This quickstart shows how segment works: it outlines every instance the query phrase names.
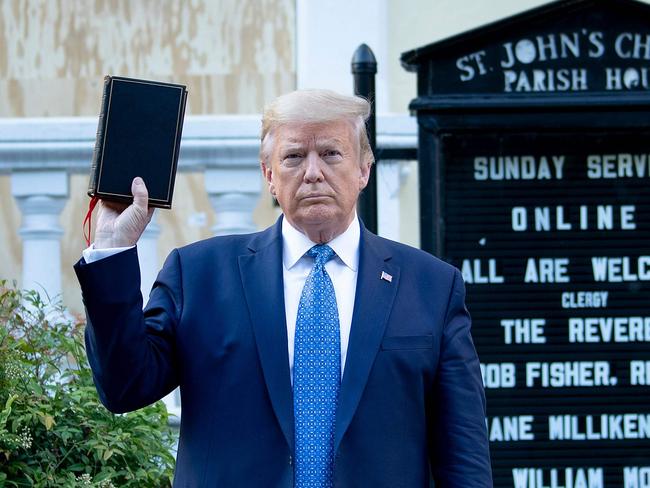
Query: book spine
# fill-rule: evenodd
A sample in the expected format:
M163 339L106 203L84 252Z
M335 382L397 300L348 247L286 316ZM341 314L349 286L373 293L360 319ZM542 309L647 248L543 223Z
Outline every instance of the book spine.
M89 196L94 196L97 188L99 173L98 168L102 153L108 107L110 86L112 80L111 76L105 76L104 81L103 93L102 97L94 150L91 162L89 183L87 192Z
M172 163L172 170L171 174L169 198L164 208L171 208L174 187L175 185L175 179L180 151L180 147L182 135L182 131L187 97L187 91L185 88L183 92L180 112L178 122L177 120L176 143L174 157Z

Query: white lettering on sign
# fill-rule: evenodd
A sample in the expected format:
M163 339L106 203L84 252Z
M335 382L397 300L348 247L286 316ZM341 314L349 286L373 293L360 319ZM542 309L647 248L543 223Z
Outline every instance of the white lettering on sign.
M524 38L515 43L507 42L502 45L504 52L504 57L499 64L503 68L512 68L516 63L527 64L537 61L542 61L572 58L580 58L580 42L579 33L574 32L572 33L562 33L558 34L552 33L542 36L536 36L534 40Z
M486 284L490 283L499 284L504 283L504 277L497 273L496 259L488 259L486 271L485 266L481 259L463 259L461 266L461 270L464 281L469 284Z
M640 342L650 342L650 317L631 316L633 317L579 317L569 318L568 325L569 342L574 343L602 343L612 342L617 343Z
M484 387L487 389L502 388L514 388L516 384L516 372L514 363L481 363L480 366Z
M640 68L630 67L623 69L619 67L606 67L605 72L606 83L605 90L612 91L629 90L642 88L646 89L650 89L650 70L646 67Z
M650 488L650 466L645 466L641 467L637 466L631 467L624 467L623 474L624 472L624 488Z
M610 205L602 205L592 206L580 205L578 214L569 221L570 210L561 205L554 207L536 207L532 209L525 207L513 207L511 213L511 224L513 231L520 232L531 230L538 232L544 232L558 230L571 230L575 228L582 230L588 230L595 223L595 228L599 230L613 230L617 227L623 230L636 230L635 214L636 210L636 205L623 205L618 208L616 223L614 218L616 206Z
M615 386L618 382L617 377L610 377L610 364L606 361L567 361L563 362L530 362L526 363L526 387L549 387L553 388L574 387Z
M615 91L620 90L650 89L650 67L626 66L610 66L599 68L577 64L580 60L602 58L608 49L624 64L634 60L641 61L650 61L650 34L629 32L622 32L614 36L610 44L606 46L603 32L583 29L578 32L560 32L543 34L528 38L523 38L502 43L499 50L481 50L458 57L455 63L460 81L466 83L481 77L489 76L499 69L503 77L503 91L507 93L554 92L578 92L591 89ZM605 71L592 78L600 85L596 87L590 85L590 70L599 69Z
M570 282L567 269L569 262L569 258L528 258L526 266L524 281L526 283L566 283Z
M563 179L563 167L565 160L565 156L541 156L537 158L534 156L515 156L502 156L480 157L474 158L474 179L479 181L492 180L524 180Z
M598 282L607 282L614 283L644 281L650 281L650 256L639 256L638 258L622 257L591 257L594 280Z
M587 178L594 179L637 178L646 178L650 177L650 156L646 153L637 154L625 153L617 154L592 154L587 156Z
M486 418L487 429L489 434L489 442L527 441L535 439L532 429L533 416L529 415L522 415L518 416L511 416Z
M468 81L474 78L478 69L479 76L487 73L487 70L483 62L483 58L487 53L484 51L479 51L460 58L459 57L456 63L457 68L461 71L460 78L461 81Z
M501 58L497 60L490 60L485 50L473 52L456 58L459 79L465 83L488 74L496 69L501 69L506 80L505 91L575 91L587 89L587 70L582 68L540 69L525 71L518 68L534 63L546 63L562 59L600 58L604 53L603 33L598 31L590 32L584 29L580 32L566 32L543 34L530 39L524 39L502 43Z
M598 31L590 32L588 36L590 47L589 46L588 56L591 58L598 58L602 57L605 51L605 46L603 40L603 33Z
M604 488L604 471L602 467L584 468L572 468L551 468L547 469L531 468L512 468L513 484L514 488Z
M630 361L630 384L633 386L645 386L650 385L650 361L638 360Z
M650 34L645 34L625 32L617 36L614 42L614 51L620 59L650 60Z
M608 299L608 291L576 291L572 292L563 292L561 296L561 302L562 308L568 309L579 308L606 308Z
M549 415L549 440L555 440L559 441L570 440L586 441L596 440L650 439L650 414L643 414L630 413L626 414L609 414L580 416L576 415Z
M499 322L504 331L504 344L527 344L531 343L536 344L541 344L546 343L546 338L544 335L544 328L546 323L545 319L534 318L532 319L525 318L523 319L504 319Z
M549 69L544 70L538 69L528 71L522 70L518 71L512 70L504 70L504 92L548 92L585 91L589 89L588 84L588 73L586 69L582 68L574 68L570 69L564 68L559 70Z

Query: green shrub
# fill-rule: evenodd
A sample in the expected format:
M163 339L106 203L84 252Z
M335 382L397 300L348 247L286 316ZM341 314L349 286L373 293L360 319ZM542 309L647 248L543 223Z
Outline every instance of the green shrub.
M174 463L171 451L174 439L168 424L167 412L162 402L129 414L113 415L99 403L84 350L81 321L72 319L59 304L44 303L37 293L20 291L0 281L0 487L19 487L60 488L89 486L94 487L169 487Z

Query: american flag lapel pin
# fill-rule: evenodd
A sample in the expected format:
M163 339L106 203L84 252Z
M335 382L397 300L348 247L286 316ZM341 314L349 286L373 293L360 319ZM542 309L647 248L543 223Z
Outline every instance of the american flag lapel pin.
M380 279L384 280L390 283L392 282L393 276L390 274L389 274L382 270Z

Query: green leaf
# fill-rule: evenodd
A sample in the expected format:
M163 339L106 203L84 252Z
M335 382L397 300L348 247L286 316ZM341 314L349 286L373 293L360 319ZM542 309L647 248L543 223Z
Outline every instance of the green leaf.
M3 409L0 413L0 426L5 426L9 416L11 413L11 407L13 403L18 397L17 395L11 395L7 400Z
M47 431L50 431L55 424L55 420L52 416L48 414L43 414L45 415L41 415L40 419Z

